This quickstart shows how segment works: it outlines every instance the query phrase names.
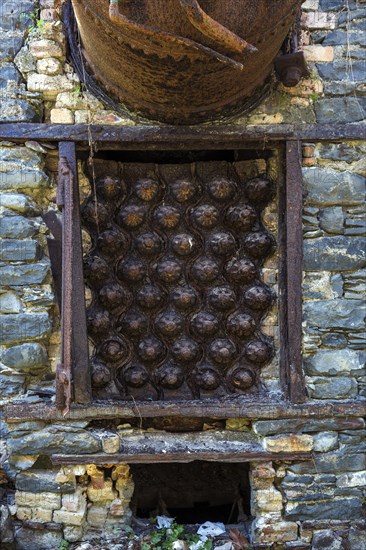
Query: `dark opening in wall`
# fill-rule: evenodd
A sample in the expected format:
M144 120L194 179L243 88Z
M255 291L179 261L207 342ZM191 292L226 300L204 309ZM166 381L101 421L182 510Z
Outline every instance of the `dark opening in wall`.
M136 464L130 466L135 484L135 489L131 504L135 516L142 518L154 517L158 515L167 515L175 518L178 523L185 524L202 523L206 521L221 522L228 524L240 523L246 520L250 514L249 463L226 463L197 461L186 464L175 463L163 464Z

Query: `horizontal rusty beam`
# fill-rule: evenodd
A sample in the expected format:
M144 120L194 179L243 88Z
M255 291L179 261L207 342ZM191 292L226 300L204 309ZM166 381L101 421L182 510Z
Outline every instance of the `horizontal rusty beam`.
M224 447L222 452L188 452L157 454L151 453L129 454L108 454L74 455L55 454L51 456L52 463L55 465L65 464L69 465L76 464L90 464L105 465L119 463L139 464L140 463L189 463L198 460L223 462L227 463L248 462L286 461L307 461L312 459L312 453L285 453L251 452L228 452Z
M21 422L34 419L47 421L74 420L84 420L122 418L182 417L213 418L221 419L238 417L245 418L265 419L284 418L313 418L336 417L361 417L366 415L366 403L354 401L341 402L337 401L318 403L311 402L296 405L285 401L275 403L260 399L256 403L237 398L223 402L211 400L206 402L202 401L178 402L141 402L137 405L131 402L116 402L100 403L92 405L72 405L69 413L65 418L59 413L54 405L39 404L29 405L24 402L15 403L5 406L5 414L7 422Z
M366 139L366 125L361 123L341 124L259 125L255 126L235 125L219 125L184 127L160 126L138 126L134 127L112 126L47 124L27 123L12 124L3 123L0 127L0 140L9 140L20 142L35 140L50 142L70 141L86 145L92 140L103 148L111 147L123 150L156 150L163 149L168 150L201 149L230 149L241 148L244 142L260 142L264 145L268 142L285 141L325 141L362 140Z

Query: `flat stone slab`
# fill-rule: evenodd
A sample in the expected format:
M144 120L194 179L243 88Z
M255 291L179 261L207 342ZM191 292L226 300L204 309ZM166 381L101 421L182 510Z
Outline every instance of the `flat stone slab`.
M266 452L261 439L250 432L239 432L217 431L182 433L172 433L161 431L147 433L138 431L134 433L124 434L120 431L120 452L113 454L106 453L84 456L53 454L52 459L54 464L69 463L67 464L80 463L107 464L116 462L139 463L174 462L186 463L198 460L229 462L280 459L286 457L295 457L301 460L311 458L311 453L272 453Z

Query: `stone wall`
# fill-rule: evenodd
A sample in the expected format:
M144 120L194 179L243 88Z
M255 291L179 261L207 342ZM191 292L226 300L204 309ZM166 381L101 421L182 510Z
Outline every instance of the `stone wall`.
M130 519L128 504L134 486L126 465L116 464L112 460L126 434L140 427L121 425L106 431L87 421L5 423L1 415L2 406L20 397L38 404L54 401L54 374L59 354L59 324L46 249L47 229L41 217L47 210L54 209L56 152L48 145L33 141L20 145L2 141L0 145L0 345L0 459L1 536L3 546L11 548L15 534L18 548L55 549L96 535L95 527L111 533L122 528ZM311 402L349 399L362 401L366 398L364 306L365 278L365 211L366 143L361 142L309 143L303 146L303 169L305 193L303 222L305 259L304 271L303 346L307 391ZM253 434L271 453L291 448L296 433L296 450L312 450L312 461L251 464L253 526L251 542L270 549L273 542L280 548L327 550L366 548L365 524L362 508L365 496L366 472L365 421L361 418L328 417L311 419L228 420L223 428ZM1 99L0 122L37 122L136 125L134 120L109 110L84 90L67 59L59 0L34 0L0 0L0 79ZM366 104L364 76L366 72L365 49L366 4L364 0L307 0L303 5L301 46L305 51L311 75L292 90L279 86L254 112L233 122L239 124L330 123L363 121ZM51 453L85 454L85 464L55 468L50 464ZM106 469L88 463L87 454L105 451L112 456ZM279 381L267 374L273 389Z

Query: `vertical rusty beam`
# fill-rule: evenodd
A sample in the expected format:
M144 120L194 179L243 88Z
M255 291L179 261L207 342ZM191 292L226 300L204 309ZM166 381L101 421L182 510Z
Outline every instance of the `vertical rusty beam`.
M303 202L303 186L301 165L302 155L301 141L286 142L286 164L285 193L286 201L284 217L285 226L284 230L286 255L286 265L285 270L286 286L285 307L287 334L285 340L287 350L283 350L286 362L285 368L288 387L288 395L291 401L295 403L305 402L306 396L302 367L302 280L303 258L302 216Z
M63 303L62 308L63 352L64 372L65 370L65 359L71 358L71 365L73 388L73 398L76 403L89 403L91 399L91 383L88 356L88 347L86 323L85 291L82 261L82 244L81 235L77 165L75 143L63 142L59 146L61 191L63 182L64 196L63 223ZM68 172L68 177L61 178L63 172Z
M58 206L62 212L62 278L61 301L61 334L62 338L61 359L61 363L57 366L56 377L56 403L57 407L65 416L69 411L71 402L72 366L73 361L72 346L72 268L73 258L72 235L72 225L73 219L72 215L73 189L72 181L73 177L71 169L66 157L60 155L59 162L59 167L57 197Z
M287 244L286 221L286 141L281 147L281 156L282 164L279 164L278 185L278 266L279 270L278 281L278 304L279 326L280 332L279 336L280 340L280 353L279 357L280 365L280 372L279 374L282 392L286 398L289 398L290 392L289 384L288 351L288 337L287 314Z

